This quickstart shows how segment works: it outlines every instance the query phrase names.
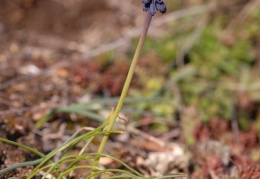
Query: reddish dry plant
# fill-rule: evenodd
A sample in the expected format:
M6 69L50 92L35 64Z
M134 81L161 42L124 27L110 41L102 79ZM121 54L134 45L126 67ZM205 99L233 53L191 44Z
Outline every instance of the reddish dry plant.
M107 93L112 96L116 96L120 95L122 87L124 83L125 77L128 71L129 65L127 62L122 61L118 61L111 65L105 66L102 65L102 64L95 61L90 61L92 62L88 62L77 64L74 68L72 72L71 80L80 86L80 87L88 89L94 92L95 93L100 93L102 94Z
M235 160L236 172L234 177L232 178L235 179L259 179L260 177L260 166L258 165L253 161L245 157L241 156L236 156L234 160Z
M198 141L202 141L210 139L215 139L217 140L221 138L224 134L229 132L231 131L230 126L227 121L222 120L218 118L212 118L208 124L204 123L200 123L195 129L194 134L195 139Z
M201 169L197 169L192 175L192 178L201 179L203 178L204 179L212 178L212 175L219 176L223 176L224 172L223 166L221 161L220 157L216 156L208 156L200 168Z

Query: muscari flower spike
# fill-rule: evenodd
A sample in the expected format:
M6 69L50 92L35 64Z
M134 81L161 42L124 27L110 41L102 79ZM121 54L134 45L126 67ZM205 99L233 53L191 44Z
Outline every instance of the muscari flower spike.
M142 0L143 6L143 10L145 11L149 11L149 13L153 16L156 12L157 10L161 12L161 13L165 13L167 9L166 8L165 4L164 4L163 0Z

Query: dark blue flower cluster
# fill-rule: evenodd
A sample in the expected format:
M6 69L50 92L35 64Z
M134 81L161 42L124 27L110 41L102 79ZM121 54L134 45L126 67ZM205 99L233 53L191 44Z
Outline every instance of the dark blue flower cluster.
M149 13L153 16L156 12L157 10L161 12L161 13L165 13L167 9L166 8L165 4L164 4L163 0L142 0L143 6L143 10L145 11L149 11Z

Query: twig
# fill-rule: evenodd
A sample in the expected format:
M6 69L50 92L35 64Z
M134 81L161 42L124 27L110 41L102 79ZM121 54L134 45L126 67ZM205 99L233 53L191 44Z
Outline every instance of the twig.
M163 141L163 140L158 139L154 137L153 136L141 131L142 130L139 130L131 126L129 126L128 125L127 130L135 134L137 134L145 138L150 141L154 142L160 146L163 147L167 146L166 145Z
M211 178L214 179L220 179L212 169L210 169L209 172Z
M235 144L240 144L239 134L238 119L237 113L238 113L235 103L233 101L232 108L233 108L232 111L233 115L232 113L232 119L231 124L233 136L233 140Z
M16 113L21 113L29 111L36 111L47 110L54 109L58 107L62 107L65 105L63 104L57 104L55 105L50 105L42 107L41 106L33 107L27 107L19 108L15 108L8 110L0 111L0 116L4 116L9 115Z
M0 90L3 90L12 86L16 84L17 84L28 81L35 79L35 78L43 75L47 75L48 76L53 74L53 71L58 68L61 67L68 65L68 61L61 61L63 62L59 62L54 65L53 65L50 67L43 70L36 75L28 75L20 77L15 78L8 81L2 84L0 84Z
M187 53L192 49L193 45L197 42L204 30L206 26L208 21L208 17L206 16L198 23L196 28L190 37L189 37L187 42L185 43L177 54L176 59L176 66L180 68L184 66L184 58Z
M19 83L30 80L31 79L36 76L32 75L26 75L28 76L17 77L19 78L12 79L2 84L0 84L0 90L3 90L12 86Z
M260 3L260 1L258 0L251 0L253 1L249 1L246 5L240 12L228 25L224 31L227 32L233 31L231 30L233 29L237 26L241 24L245 21L249 14L251 12L256 8L260 8L258 7Z

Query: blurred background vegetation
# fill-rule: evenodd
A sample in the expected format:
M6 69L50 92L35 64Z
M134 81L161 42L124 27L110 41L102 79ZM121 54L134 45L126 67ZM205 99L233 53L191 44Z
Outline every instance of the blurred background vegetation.
M224 120L238 119L239 127L244 130L248 128L252 122L258 124L256 128L260 129L259 122L260 118L259 113L260 85L259 76L260 72L259 59L259 23L260 14L258 1L212 1L204 7L201 5L202 1L177 1L171 2L165 1L170 10L177 10L184 6L191 7L196 4L200 10L200 14L184 17L168 23L166 27L160 27L157 29L159 38L148 38L143 54L151 58L151 53L162 61L168 67L160 74L155 74L157 70L153 69L147 76L141 72L139 73L139 79L145 78L144 88L143 93L154 93L154 91L165 89L159 95L165 97L166 101L171 101L167 104L157 105L152 108L166 115L178 113L180 118L187 118L186 114L187 109L192 108L196 111L197 115L190 118L184 125L191 125L193 120L203 121L205 122L215 118L220 118Z
M251 122L257 122L260 129L259 113L260 87L259 75L260 71L260 52L259 23L260 13L258 0L249 1L239 0L224 1L182 0L165 0L169 11L164 15L156 15L150 29L136 74L130 94L131 97L163 98L163 102L136 105L140 113L147 111L174 121L185 118L198 122L206 122L214 118L219 118L226 120L237 119L242 129L247 129ZM53 68L48 65L58 66L57 75L69 79L71 83L71 98L64 101L76 102L84 93L95 94L99 96L118 96L131 60L145 15L140 9L141 2L132 0L123 3L115 0L91 2L81 0L73 1L68 0L64 1L59 0L47 1L27 0L17 1L1 1L1 38L7 43L1 45L2 54L1 59L1 89L7 89L10 80L17 76L30 75L30 69L31 59L39 71ZM189 114L188 109L192 109L197 114ZM67 68L71 63L75 64L71 69ZM188 120L184 127L193 123ZM103 78L98 74L92 75L96 73L103 73ZM4 104L1 109L9 109ZM58 93L63 93L61 89L57 89ZM60 59L66 62L61 65ZM7 67L10 71L6 74ZM47 97L43 95L42 100ZM8 66L7 63L14 64Z
M162 15L158 13L154 16L129 94L129 98L122 112L135 123L152 115L153 123L143 130L151 129L155 135L171 131L173 124L181 128L181 141L190 145L196 143L199 137L207 134L200 134L201 125L212 125L210 129L214 129L216 133L222 133L221 122L211 121L224 121L232 125L232 130L251 131L255 129L257 136L256 141L260 141L260 5L259 0L165 0L168 10L166 14ZM145 15L141 8L141 0L98 0L94 1L86 0L0 0L0 38L2 42L0 46L0 115L15 118L20 118L36 122L47 116L44 120L65 119L69 121L81 120L85 115L90 119L102 120L116 103L116 98L120 95L123 83L136 46ZM53 115L53 113L67 112L67 115ZM89 121L85 121L82 125L89 125ZM87 107L81 103L90 103ZM107 101L102 99L112 99Z

